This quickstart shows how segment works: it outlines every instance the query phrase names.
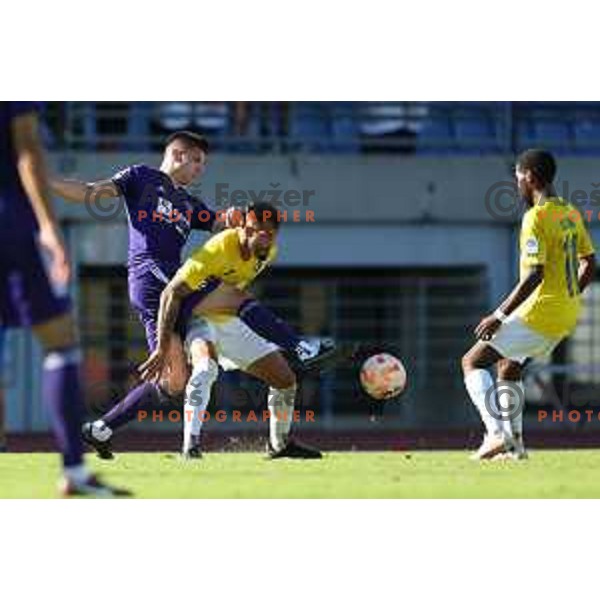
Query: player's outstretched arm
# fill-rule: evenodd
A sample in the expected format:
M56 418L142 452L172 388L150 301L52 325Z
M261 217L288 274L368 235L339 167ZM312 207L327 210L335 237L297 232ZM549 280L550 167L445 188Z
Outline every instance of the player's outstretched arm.
M158 381L166 364L171 339L183 300L193 292L181 275L176 275L174 279L170 282L161 294L157 327L157 347L147 361L139 367L139 373L144 381Z
M91 202L95 202L102 198L113 198L120 196L120 191L113 181L109 180L105 180L89 183L73 180L64 179L54 176L50 176L50 187L52 192L70 202L78 203Z
M578 281L579 289L581 294L586 289L595 278L596 262L595 254L590 255L579 258Z
M485 341L490 339L496 332L504 320L510 315L524 302L528 299L541 284L544 278L544 265L535 265L530 268L528 275L519 282L508 297L494 313L484 318L476 328L475 333L477 338Z

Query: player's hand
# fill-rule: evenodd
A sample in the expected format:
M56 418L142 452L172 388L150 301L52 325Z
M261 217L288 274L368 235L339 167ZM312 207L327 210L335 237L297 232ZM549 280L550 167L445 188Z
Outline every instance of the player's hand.
M53 282L59 286L63 286L69 283L71 275L71 269L65 244L59 229L56 225L52 224L39 230L39 242L42 248L48 254L50 265L50 277Z
M225 228L230 229L239 227L243 227L245 222L243 209L235 207L231 207L226 210L225 216Z
M143 381L156 383L160 381L162 375L167 365L168 354L168 350L160 347L158 347L142 365L138 368L138 372Z
M475 330L475 334L478 339L484 341L489 341L495 334L498 330L502 324L493 314L484 318L479 324Z

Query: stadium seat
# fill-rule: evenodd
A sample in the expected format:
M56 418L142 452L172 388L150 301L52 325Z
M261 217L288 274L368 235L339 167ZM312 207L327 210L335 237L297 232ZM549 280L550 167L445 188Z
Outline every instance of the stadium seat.
M295 149L312 152L331 152L333 131L331 116L331 107L326 106L330 103L308 102L297 102L290 105L289 126L289 134L292 139L297 137L297 143L293 144Z
M575 147L576 154L591 155L596 155L600 150L600 118L592 119L577 119L574 127Z
M419 133L417 139L417 154L424 155L430 155L447 154L452 153L452 148L455 142L455 140L449 118L442 114L434 114L425 123L423 128Z
M572 145L570 130L569 125L566 121L554 120L536 120L534 128L536 145L552 150L558 153L562 153L568 150Z
M457 151L462 154L475 154L477 155L491 152L497 149L497 139L494 125L492 120L487 115L481 115L477 116L457 116L453 121L457 146Z
M349 102L332 102L332 113L333 111L332 124L333 143L336 153L358 153L360 150L360 144L358 126L358 122L355 115L355 103Z

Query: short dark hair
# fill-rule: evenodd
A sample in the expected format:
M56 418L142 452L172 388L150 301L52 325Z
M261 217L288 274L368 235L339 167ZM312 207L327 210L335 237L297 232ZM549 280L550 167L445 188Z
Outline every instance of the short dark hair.
M246 215L254 214L259 223L263 223L268 222L272 224L274 229L277 230L280 228L280 223L277 210L271 203L258 201L259 202L253 202L248 205L246 209Z
M553 183L557 172L557 165L554 156L548 151L537 149L531 149L522 153L517 160L517 168L521 170L531 170L543 185L548 185Z
M203 135L187 130L180 130L169 135L165 142L165 147L167 147L175 141L182 141L188 147L194 147L199 149L208 155L209 150L209 144L207 139Z

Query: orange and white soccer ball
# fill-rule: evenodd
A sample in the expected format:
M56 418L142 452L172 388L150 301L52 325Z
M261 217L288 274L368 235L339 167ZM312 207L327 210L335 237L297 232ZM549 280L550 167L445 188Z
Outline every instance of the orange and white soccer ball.
M361 368L360 375L361 384L365 392L374 399L379 400L386 400L394 398L398 396L406 389L407 377L406 371L401 361L393 355L385 353L381 353L370 357L364 363Z

